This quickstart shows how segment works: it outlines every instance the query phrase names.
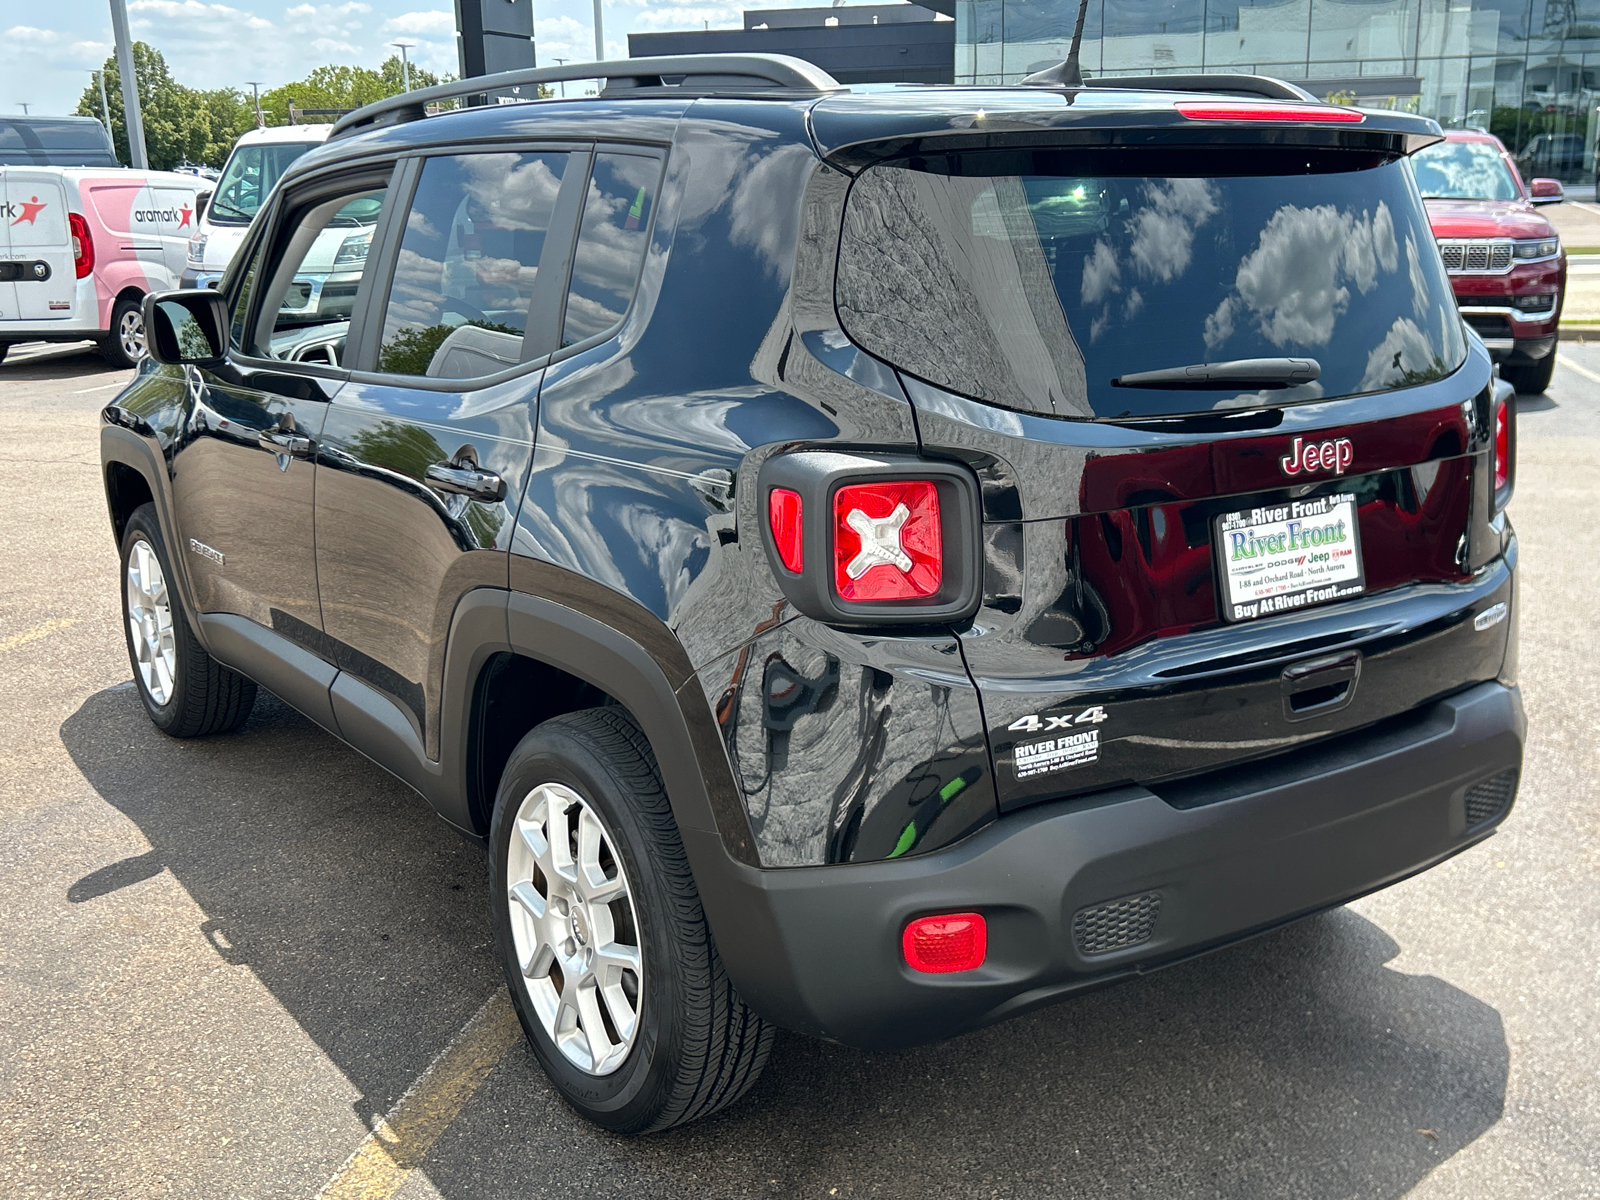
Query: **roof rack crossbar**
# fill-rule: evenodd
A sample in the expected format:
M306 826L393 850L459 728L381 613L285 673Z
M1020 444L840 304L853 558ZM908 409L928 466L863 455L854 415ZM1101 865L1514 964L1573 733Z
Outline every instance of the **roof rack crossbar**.
M1093 89L1104 88L1211 93L1286 101L1317 101L1317 97L1305 89L1284 80L1260 75L1221 73L1200 73L1196 74L1106 76L1085 80L1082 86ZM1059 65L1036 73L1021 81L1027 86L1062 87Z
M606 91L648 88L678 88L689 92L710 91L780 92L816 95L843 89L831 75L809 62L792 56L772 54L699 54L646 57L603 62L575 63L474 77L405 93L369 104L336 121L330 139L379 124L399 124L425 117L427 104L519 87L593 79L606 80Z

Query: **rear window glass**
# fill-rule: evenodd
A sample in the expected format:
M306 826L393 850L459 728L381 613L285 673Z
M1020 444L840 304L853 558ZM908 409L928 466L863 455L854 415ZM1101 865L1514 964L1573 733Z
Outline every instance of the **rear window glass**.
M1438 142L1420 151L1413 160L1413 170L1420 193L1426 198L1460 198L1511 201L1521 199L1520 192L1499 147L1488 143L1446 142Z
M118 166L105 127L93 119L56 119L44 118L10 119L0 118L0 165Z
M1008 407L1068 417L1122 419L1309 401L1399 388L1443 377L1458 367L1466 354L1460 318L1406 163L1326 153L1231 156L1218 149L1198 173L1195 158L1068 152L951 156L873 167L856 179L847 202L837 278L838 315L847 333L868 351L937 386ZM1317 360L1320 378L1288 388L1231 387L1203 390L1113 386L1122 375L1203 364L1288 357Z

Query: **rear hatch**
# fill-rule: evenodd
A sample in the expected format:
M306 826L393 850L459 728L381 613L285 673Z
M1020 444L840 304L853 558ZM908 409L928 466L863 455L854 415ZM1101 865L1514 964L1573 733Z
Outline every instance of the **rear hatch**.
M0 319L32 321L60 320L70 318L76 281L67 213L59 173L48 170L12 167L0 169L0 220L5 224L3 250L5 282L0 282Z
M1134 782L1193 796L1221 768L1417 717L1420 705L1500 672L1509 622L1478 617L1511 597L1493 475L1494 400L1488 358L1465 334L1404 154L1433 135L1416 119L1194 120L1170 97L1151 99L1118 130L1103 98L1082 114L1042 105L1037 117L983 111L913 135L830 148L855 175L843 215L836 298L840 326L859 347L897 368L914 406L925 453L971 463L983 484L984 606L958 634L985 707L1002 808ZM866 125L829 117L818 107L819 138Z

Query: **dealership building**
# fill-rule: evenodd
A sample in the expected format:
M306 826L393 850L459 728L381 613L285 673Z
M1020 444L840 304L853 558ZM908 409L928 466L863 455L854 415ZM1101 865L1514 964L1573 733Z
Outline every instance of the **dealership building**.
M1539 163L1541 175L1554 170L1570 179L1594 170L1595 106L1600 100L1600 0L1272 0L1256 4L1227 0L1089 0L1080 62L1088 75L1247 71L1296 81L1320 97L1336 92L1361 104L1407 108L1452 125L1492 125L1516 154L1543 133L1535 149L1564 160ZM956 83L1011 83L1066 56L1078 9L1077 0L954 0Z

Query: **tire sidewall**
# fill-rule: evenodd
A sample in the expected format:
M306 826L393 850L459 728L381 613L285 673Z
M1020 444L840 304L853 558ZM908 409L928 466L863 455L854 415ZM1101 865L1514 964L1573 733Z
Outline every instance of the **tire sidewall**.
M177 593L176 582L153 506L143 505L133 513L125 528L121 550L119 586L124 635L135 687L153 723L164 732L176 725L184 709L186 687L185 658L189 640L187 625ZM149 544L156 557L164 576L174 629L174 683L172 693L166 704L157 704L144 684L132 639L127 586L128 562L134 547L140 540Z
M639 857L649 854L648 841L635 813L625 804L621 787L610 776L603 759L571 731L554 722L533 731L513 753L501 781L490 830L491 902L496 949L521 1023L542 1066L569 1103L598 1124L626 1132L648 1119L662 1090L670 1086L672 1067L679 1055L681 1000L666 967L672 961L660 917L670 902L655 871ZM526 796L539 784L555 782L573 789L593 808L605 826L632 893L643 965L639 1035L622 1066L607 1076L591 1076L570 1064L546 1033L537 1015L531 1011L511 934L506 876L516 813Z
M136 367L139 359L129 356L123 349L121 335L121 327L125 314L130 311L141 313L141 302L129 299L122 299L115 304L111 316L109 334L102 344L102 356L114 365L125 367ZM148 340L148 330L144 333Z

